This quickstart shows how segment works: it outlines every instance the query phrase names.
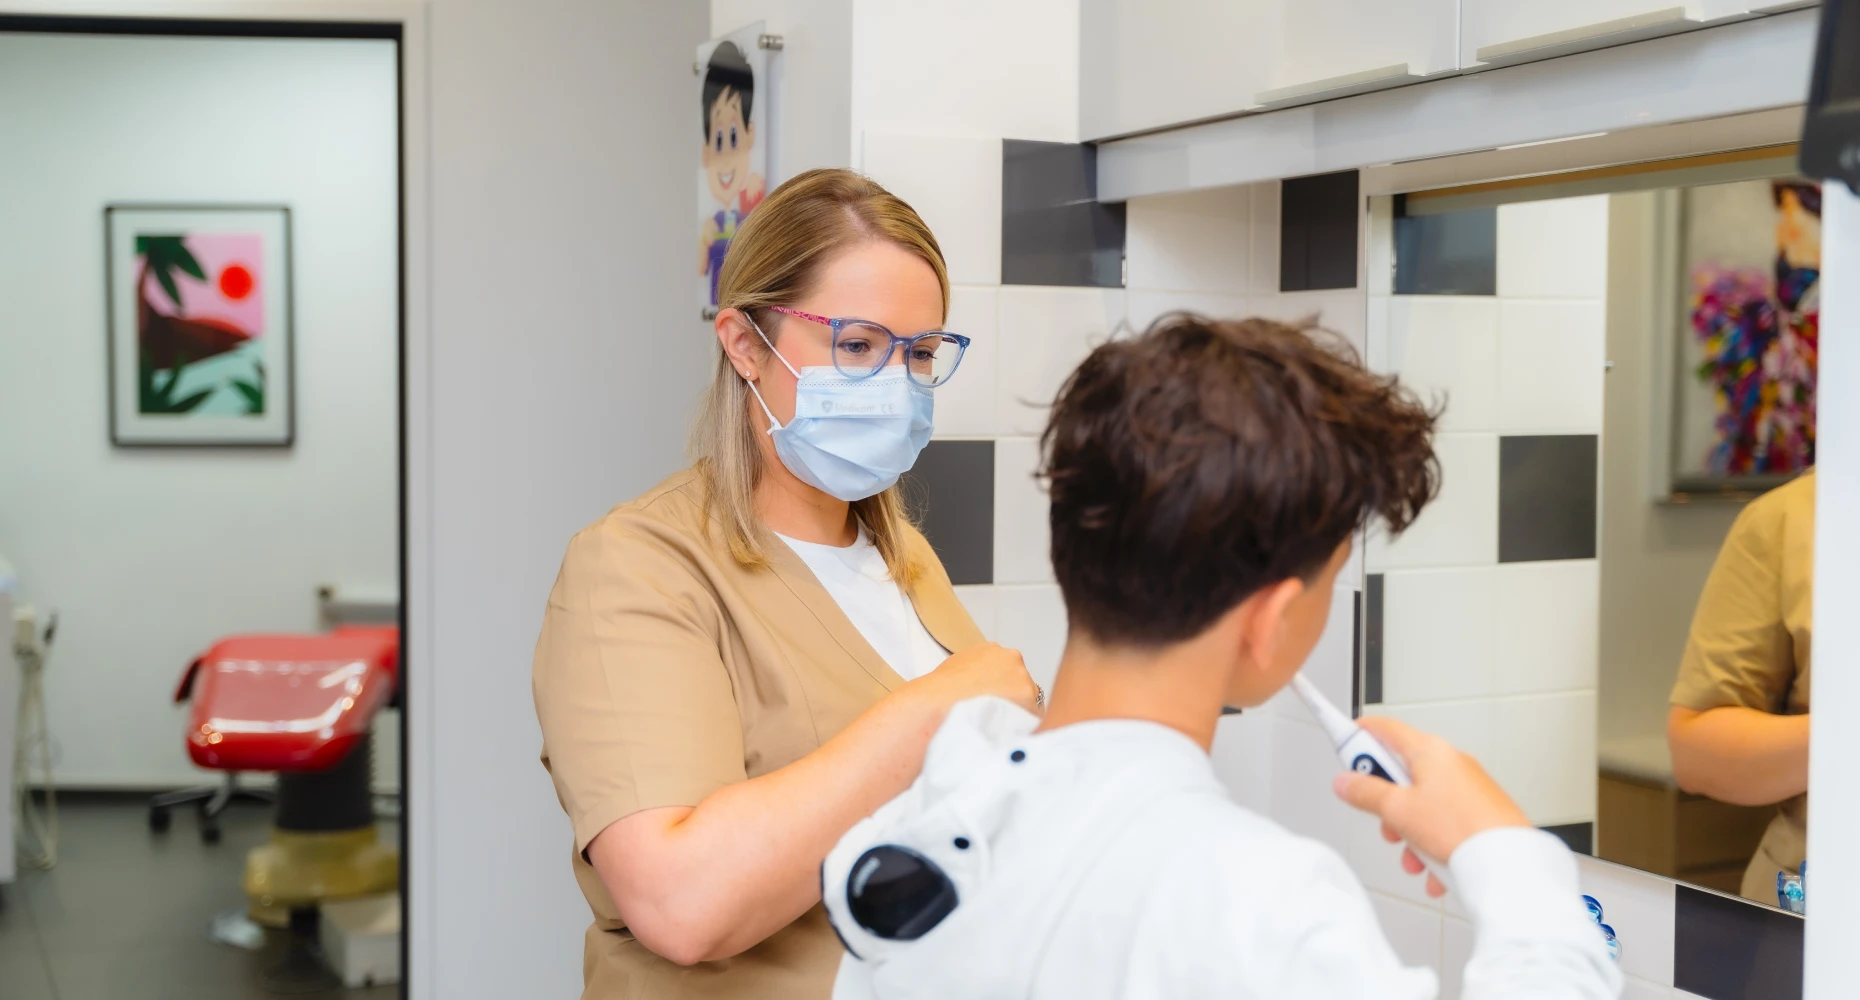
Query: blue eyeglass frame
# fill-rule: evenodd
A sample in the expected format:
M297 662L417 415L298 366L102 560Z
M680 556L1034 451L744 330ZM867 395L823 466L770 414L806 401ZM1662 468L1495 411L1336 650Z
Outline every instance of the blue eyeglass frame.
M948 382L959 368L971 341L970 337L946 331L930 331L911 337L901 337L882 324L853 317L832 318L779 306L769 306L771 311L828 326L832 332L832 347L835 370L848 379L860 380L874 376L886 367L900 344L905 346L907 360L910 346L924 338L937 337L956 341L959 348L957 359L941 382L927 383L917 378L911 371L908 359L903 365L907 378L914 383L929 389L935 389ZM837 348L844 327L854 323L882 331L891 338L888 349L878 363L864 371L849 372L840 366L837 360Z

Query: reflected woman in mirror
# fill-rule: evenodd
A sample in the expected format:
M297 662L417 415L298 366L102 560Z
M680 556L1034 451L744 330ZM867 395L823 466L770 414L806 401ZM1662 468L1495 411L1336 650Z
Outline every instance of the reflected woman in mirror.
M1744 874L1741 895L1775 906L1778 872L1799 873L1805 854L1809 748L1809 708L1815 476L1813 470L1751 503L1736 520L1719 553L1701 594L1672 696L1667 730L1675 777L1683 790L1736 805L1779 806Z

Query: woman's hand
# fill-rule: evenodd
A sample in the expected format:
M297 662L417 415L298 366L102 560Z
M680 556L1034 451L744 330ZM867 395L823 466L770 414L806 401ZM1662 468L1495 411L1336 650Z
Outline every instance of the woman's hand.
M1382 818L1385 839L1403 840L1427 857L1447 862L1461 843L1480 832L1501 827L1530 827L1527 817L1472 756L1462 753L1444 740L1389 718L1363 717L1357 723L1403 759L1414 784L1404 787L1381 779L1351 772L1338 776L1333 787L1346 803ZM1405 855L1404 868L1414 874L1421 869L1419 860ZM1429 894L1440 895L1438 883L1430 876Z
M1020 652L989 641L950 656L932 672L907 683L901 691L922 698L943 709L970 698L993 695L1012 701L1031 712L1039 712L1039 689L1028 673Z

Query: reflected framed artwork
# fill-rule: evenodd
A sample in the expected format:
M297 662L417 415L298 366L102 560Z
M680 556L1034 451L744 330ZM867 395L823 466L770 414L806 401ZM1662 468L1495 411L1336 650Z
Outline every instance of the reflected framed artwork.
M117 204L105 208L108 389L111 442L120 447L290 447L294 438L294 382L289 209L285 206Z

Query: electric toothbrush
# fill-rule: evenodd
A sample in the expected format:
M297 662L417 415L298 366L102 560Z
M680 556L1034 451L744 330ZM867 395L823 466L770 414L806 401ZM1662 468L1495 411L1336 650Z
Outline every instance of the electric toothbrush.
M1292 688L1334 744L1338 757L1345 767L1358 773L1382 779L1401 786L1412 786L1412 780L1400 758L1331 703L1311 682L1300 673L1293 676ZM1452 888L1447 874L1417 851L1416 856L1443 887Z

